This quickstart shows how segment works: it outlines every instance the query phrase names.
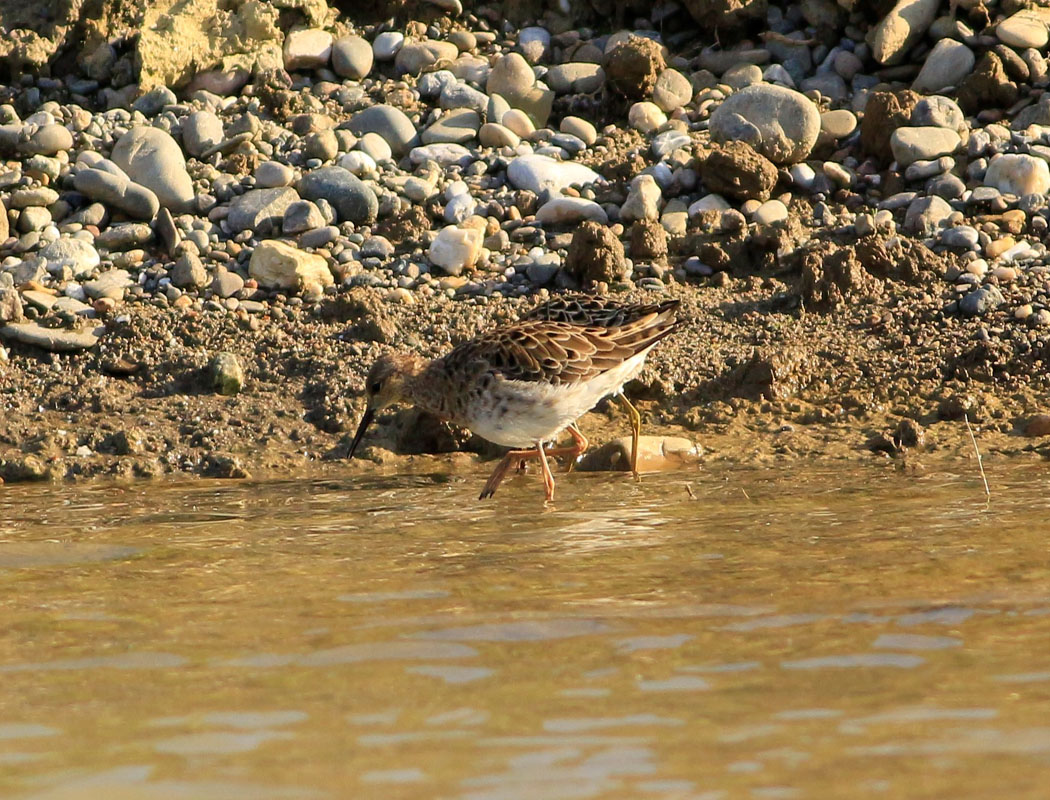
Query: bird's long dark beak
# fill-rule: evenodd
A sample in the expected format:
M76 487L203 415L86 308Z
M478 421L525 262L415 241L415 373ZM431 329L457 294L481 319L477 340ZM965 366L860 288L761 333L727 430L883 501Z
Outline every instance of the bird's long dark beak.
M363 438L366 431L374 417L375 411L371 408L367 408L365 411L350 447L347 458L352 459L359 444Z

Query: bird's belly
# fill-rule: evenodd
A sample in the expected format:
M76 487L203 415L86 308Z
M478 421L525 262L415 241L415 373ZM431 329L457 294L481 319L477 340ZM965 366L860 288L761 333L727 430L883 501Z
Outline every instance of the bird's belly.
M615 368L588 381L574 384L552 385L544 382L502 381L494 391L485 394L467 407L462 423L481 437L500 445L517 448L532 448L539 442L550 442L569 425L592 408L604 397L619 391L626 380L638 373L646 355L644 351Z

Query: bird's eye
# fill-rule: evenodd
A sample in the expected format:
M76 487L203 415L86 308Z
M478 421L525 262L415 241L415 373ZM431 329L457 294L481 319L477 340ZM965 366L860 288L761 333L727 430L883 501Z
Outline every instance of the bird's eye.
M381 389L381 382L377 381L368 386L370 393L374 394L378 394Z

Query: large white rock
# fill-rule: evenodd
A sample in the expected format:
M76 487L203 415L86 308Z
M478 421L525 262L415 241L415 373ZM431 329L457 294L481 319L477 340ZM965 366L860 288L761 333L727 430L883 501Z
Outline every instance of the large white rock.
M442 229L432 243L428 252L429 260L449 275L459 276L466 267L474 265L479 257L483 239L482 231L472 228L461 228L453 225Z
M1028 194L1045 194L1050 192L1050 167L1040 158L1025 154L1000 154L992 159L985 174L984 185L993 186L1003 193L1021 196Z
M334 279L326 261L322 256L305 252L285 242L277 240L266 240L255 247L249 262L249 274L265 287L287 289L310 294L319 294L326 287L334 284Z
M599 174L582 164L569 161L562 162L543 155L531 154L517 157L510 164L507 171L508 178L516 188L529 190L539 194L548 189L553 194L559 194L570 185L582 185L594 183L601 179Z

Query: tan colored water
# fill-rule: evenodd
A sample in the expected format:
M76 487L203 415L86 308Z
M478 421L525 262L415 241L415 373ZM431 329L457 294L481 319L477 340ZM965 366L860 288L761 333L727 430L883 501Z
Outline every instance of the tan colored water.
M736 470L653 476L638 485L617 475L562 475L556 508L543 512L536 475L510 480L492 503L475 500L483 475L449 480L417 477L74 488L4 487L0 492L0 797L56 798L433 798L552 800L564 798L1047 798L1050 790L1050 469L1035 463L991 468L994 500L987 508L975 476L937 472L918 478L881 470Z

